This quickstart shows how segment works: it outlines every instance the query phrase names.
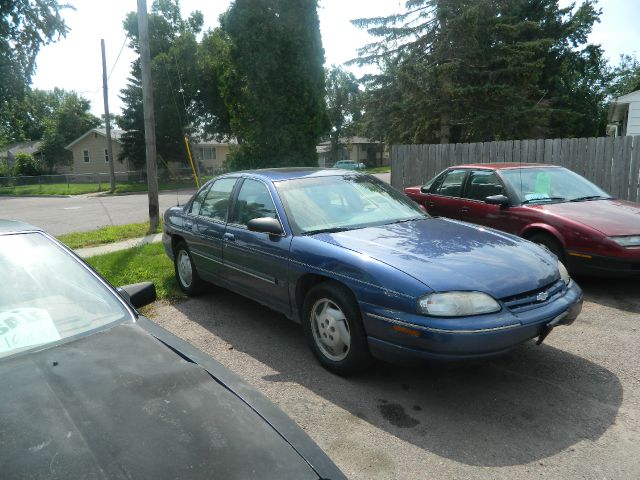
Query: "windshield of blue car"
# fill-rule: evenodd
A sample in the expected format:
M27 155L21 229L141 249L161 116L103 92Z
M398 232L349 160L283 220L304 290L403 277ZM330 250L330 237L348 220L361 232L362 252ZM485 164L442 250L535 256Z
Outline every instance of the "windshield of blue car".
M290 224L295 234L309 234L324 231L341 231L400 222L428 217L414 202L384 183L374 177L366 175L339 176L312 177L276 182L276 188L282 201Z
M501 171L502 176L510 185L522 204L537 204L554 202L585 201L612 198L606 192L576 173L561 167L536 167L529 168L505 169Z
M42 233L0 234L0 276L2 284L0 291L0 358L62 340L132 317L131 313L104 284L80 262Z

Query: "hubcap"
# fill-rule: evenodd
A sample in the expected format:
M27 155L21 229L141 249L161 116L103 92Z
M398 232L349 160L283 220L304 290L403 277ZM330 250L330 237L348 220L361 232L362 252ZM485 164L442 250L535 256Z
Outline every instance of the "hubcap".
M326 298L322 298L315 302L311 311L311 324L314 341L324 356L333 361L340 361L345 359L349 353L350 347L351 337L348 323L344 314L340 308L332 301Z
M185 288L190 288L192 281L192 268L190 259L188 253L184 250L180 250L177 260L177 267L179 279L181 283Z

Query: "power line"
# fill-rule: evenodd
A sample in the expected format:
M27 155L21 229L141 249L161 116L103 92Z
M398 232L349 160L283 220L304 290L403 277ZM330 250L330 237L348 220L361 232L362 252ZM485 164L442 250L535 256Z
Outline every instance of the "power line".
M125 46L128 39L128 35L125 35L125 37L119 52L107 78L108 79L110 79L111 75L113 72L116 66L123 51Z

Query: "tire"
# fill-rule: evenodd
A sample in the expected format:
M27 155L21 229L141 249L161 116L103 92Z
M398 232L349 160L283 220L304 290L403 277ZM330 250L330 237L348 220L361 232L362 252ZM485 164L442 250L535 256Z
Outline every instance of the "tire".
M527 239L545 248L557 257L560 261L564 263L565 259L564 250L562 246L558 240L552 236L548 234L540 233L536 233Z
M306 295L303 307L303 314L302 325L311 349L322 366L339 375L348 375L360 372L368 368L372 361L368 348L367 341L358 306L349 290L338 284L326 282L315 286Z
M198 274L190 252L185 242L181 241L176 245L174 255L174 269L177 282L181 290L187 295L192 296L202 292L204 284Z

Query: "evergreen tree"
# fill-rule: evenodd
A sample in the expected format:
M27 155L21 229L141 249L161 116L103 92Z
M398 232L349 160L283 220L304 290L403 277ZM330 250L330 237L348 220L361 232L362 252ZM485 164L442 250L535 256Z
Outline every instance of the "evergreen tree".
M589 85L588 80L597 79L604 66L600 47L585 45L587 35L600 14L588 0L574 10L569 7L560 10L557 0L409 0L403 13L383 18L355 20L354 23L383 39L362 48L356 63L378 65L382 73L368 77L364 126L369 132L383 134L388 143L423 143L497 140L546 137L561 133L574 135L586 132L585 121L597 117L588 127L597 130L602 103L602 82Z
M323 64L324 54L321 43L317 10L317 0L237 0L222 19L221 26L229 42L229 64L222 82L222 92L229 112L231 129L239 141L239 148L232 154L231 168L301 165L317 165L316 146L321 136L329 128L324 101L325 85Z
M152 6L149 23L151 62L156 129L156 149L160 158L159 167L171 160L186 160L186 153L184 143L184 135L198 135L199 121L194 103L199 87L199 81L196 71L196 56L198 48L196 36L202 30L203 18L200 12L193 12L187 20L181 17L179 0L155 0ZM121 136L122 147L120 159L129 158L137 168L143 168L145 161L144 119L142 100L141 75L139 58L132 63L131 73L128 84L120 93L124 105L122 115L116 118L118 126L126 132ZM124 22L124 27L131 40L130 46L139 54L137 13L130 12Z

